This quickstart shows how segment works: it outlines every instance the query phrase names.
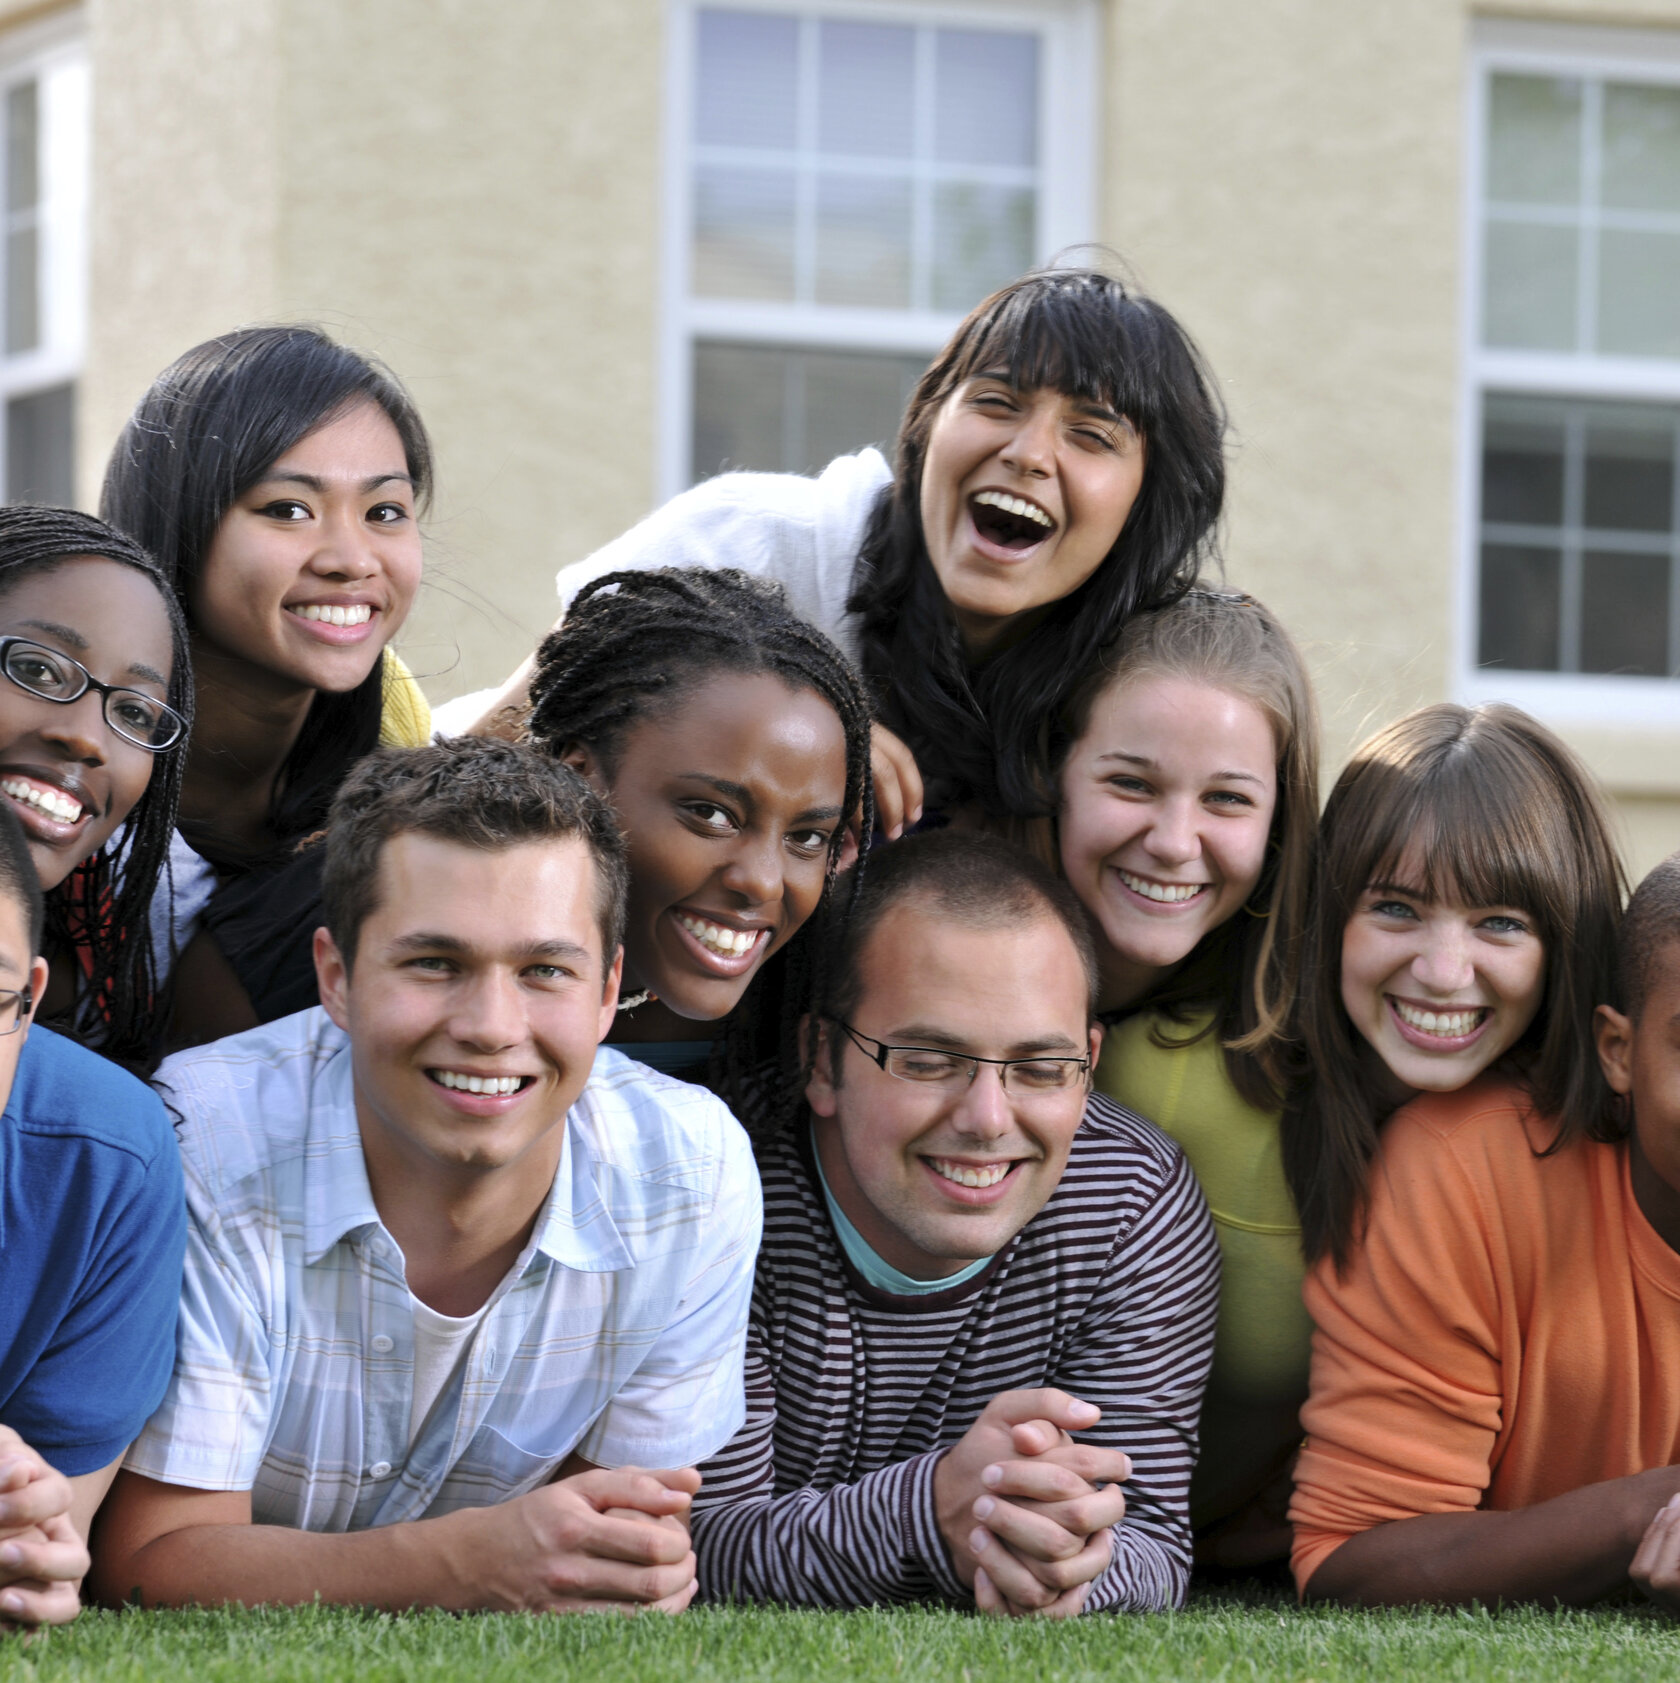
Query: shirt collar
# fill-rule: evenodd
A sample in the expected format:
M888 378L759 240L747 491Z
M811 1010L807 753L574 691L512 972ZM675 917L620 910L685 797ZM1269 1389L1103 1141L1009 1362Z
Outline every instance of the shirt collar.
M355 1108L351 1049L346 1038L318 1074L312 1092L304 1168L304 1236L306 1265L313 1265L341 1240L366 1227L382 1225L371 1192ZM634 1260L609 1210L601 1185L611 1179L610 1164L598 1164L592 1147L594 1115L601 1102L590 1083L567 1116L560 1163L524 1258L539 1252L565 1267L587 1272L608 1272L632 1266Z
M612 1216L605 1194L616 1176L613 1163L595 1150L596 1129L602 1120L600 1111L614 1107L617 1092L598 1084L593 1075L567 1116L560 1164L534 1233L535 1247L560 1265L584 1272L607 1272L632 1267L635 1259ZM630 1115L618 1118L619 1127L634 1129L636 1118Z
M315 1078L311 1092L304 1161L304 1240L306 1265L313 1265L344 1237L380 1221L371 1193L355 1110L350 1045L346 1037Z

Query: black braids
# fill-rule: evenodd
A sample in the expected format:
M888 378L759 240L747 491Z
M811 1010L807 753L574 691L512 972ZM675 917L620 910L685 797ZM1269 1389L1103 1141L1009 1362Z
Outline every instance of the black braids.
M591 748L610 780L623 737L636 722L672 702L696 680L714 671L768 672L824 698L839 716L846 745L845 811L861 814L860 847L866 854L873 834L876 807L869 761L873 714L862 679L831 640L792 611L780 586L731 569L665 569L608 573L578 591L562 627L548 636L538 651L531 687L530 738L553 754L577 743ZM810 1059L799 1052L798 1021L816 1008L821 968L815 948L818 920L814 917L753 980L730 1019L713 1064L719 1089L731 1103L777 1126L798 1108ZM821 904L826 906L834 889L846 833L842 825L830 843ZM842 929L862 880L856 871L839 921ZM773 1067L775 1091L767 1103L762 1090L768 1066Z
M186 621L161 567L139 543L103 522L78 511L47 507L14 506L0 509L0 593L29 574L50 569L72 557L93 556L133 568L154 581L170 626L172 673L166 699L188 725L180 743L154 757L147 788L119 830L100 851L45 896L48 944L60 952L84 954L87 974L69 1018L49 1025L90 1041L105 1056L136 1069L150 1067L165 1014L160 961L151 944L149 910L159 888L172 897L173 884L168 862L195 705Z

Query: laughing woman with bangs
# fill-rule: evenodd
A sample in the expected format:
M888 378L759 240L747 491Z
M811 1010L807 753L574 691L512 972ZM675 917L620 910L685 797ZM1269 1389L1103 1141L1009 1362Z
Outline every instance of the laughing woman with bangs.
M819 477L731 472L692 488L558 579L563 605L607 572L658 567L732 567L782 583L794 608L856 661L870 684L878 714L872 752L881 825L890 836L921 815L924 775L930 804L943 811L1032 818L1051 810L1040 728L1132 612L1177 598L1193 581L1221 508L1224 483L1222 408L1190 338L1164 308L1096 269L1056 269L1029 273L976 306L920 379L898 433L895 471L874 448L835 460ZM477 722L477 729L511 734L528 706L529 662Z

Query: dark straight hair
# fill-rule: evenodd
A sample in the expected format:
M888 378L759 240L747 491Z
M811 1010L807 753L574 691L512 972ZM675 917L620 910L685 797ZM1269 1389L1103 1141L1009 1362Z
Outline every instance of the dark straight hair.
M123 429L106 468L100 514L156 554L185 609L206 563L214 537L228 509L298 441L363 399L378 404L397 430L422 509L434 479L430 441L415 406L398 381L383 366L307 325L244 328L204 342L183 354L154 380ZM345 770L377 744L383 701L384 659L353 692L317 695L277 783L270 825L283 841L319 828Z
M1208 552L1224 496L1224 410L1198 352L1181 326L1163 307L1095 268L1036 270L996 292L973 310L916 385L897 438L895 479L873 511L861 549L849 609L860 616L862 665L877 694L884 721L907 741L933 779L936 801L976 801L994 816L1043 817L1054 809L1054 789L1041 749L1041 729L1134 611L1171 602L1191 586ZM971 664L927 552L920 511L923 468L934 423L950 394L971 377L1000 372L1021 390L1049 387L1106 404L1129 419L1145 441L1145 468L1141 490L1113 546L1089 579L1057 603L1018 641L977 665Z
M84 512L50 507L0 507L0 598L29 576L53 570L67 560L91 556L131 568L147 577L157 590L170 630L172 670L166 700L187 722L189 734L171 749L154 756L147 788L111 841L45 896L47 943L79 957L89 984L69 1021L54 1025L74 1034L83 1025L100 1052L118 1062L142 1067L151 1060L160 1013L158 960L152 949L149 914L155 892L172 893L167 864L194 710L192 672L185 620L168 580L154 559L130 537Z
M1436 704L1408 714L1358 749L1331 793L1321 824L1318 879L1308 920L1293 1046L1293 1097L1285 1109L1282 1138L1285 1171L1299 1211L1308 1262L1330 1255L1342 1268L1357 1240L1366 1205L1369 1168L1387 1112L1369 1049L1347 1014L1341 995L1341 950L1348 923L1369 886L1407 874L1406 886L1431 899L1453 897L1473 906L1508 906L1528 914L1542 943L1546 971L1541 1004L1505 1065L1555 1132L1549 1151L1581 1136L1609 1140L1626 1133L1597 1059L1592 1023L1595 1005L1614 997L1617 935L1625 884L1601 794L1590 774L1554 734L1514 706Z

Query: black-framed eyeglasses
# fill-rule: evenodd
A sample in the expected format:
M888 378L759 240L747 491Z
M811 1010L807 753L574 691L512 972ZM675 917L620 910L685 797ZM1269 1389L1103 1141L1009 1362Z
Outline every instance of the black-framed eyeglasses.
M28 1019L33 1006L32 988L26 987L21 990L0 990L0 1037L8 1036L18 1031Z
M120 738L151 753L161 753L179 743L187 727L184 718L173 708L140 690L98 681L79 661L61 652L18 636L0 637L0 669L11 682L32 695L60 704L71 704L91 690L101 695L104 720Z
M976 1079L980 1065L998 1066L1004 1091L1018 1098L1064 1091L1084 1084L1089 1075L1090 1058L1059 1055L1009 1059L989 1058L932 1048L886 1044L864 1034L838 1018L830 1018L868 1058L889 1075L904 1081L933 1086L968 1087Z

